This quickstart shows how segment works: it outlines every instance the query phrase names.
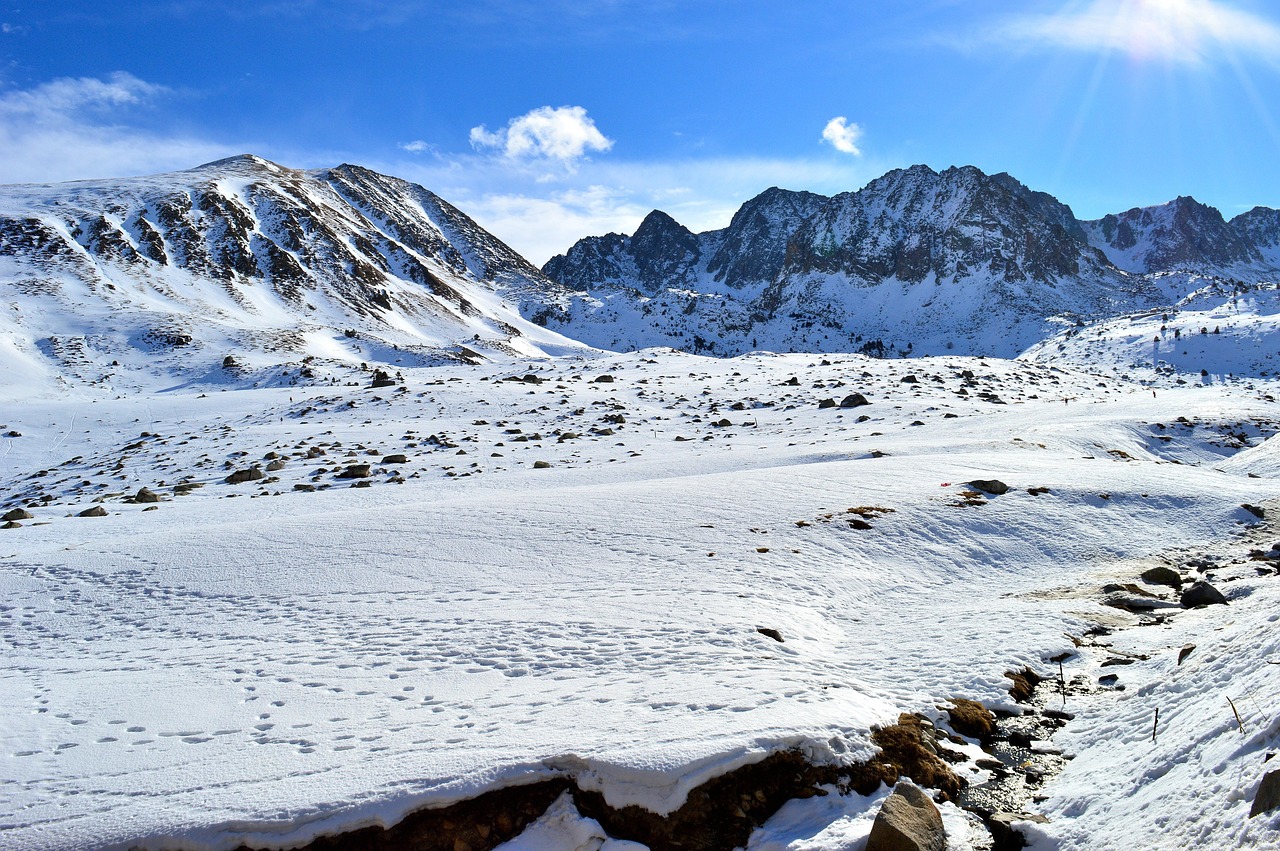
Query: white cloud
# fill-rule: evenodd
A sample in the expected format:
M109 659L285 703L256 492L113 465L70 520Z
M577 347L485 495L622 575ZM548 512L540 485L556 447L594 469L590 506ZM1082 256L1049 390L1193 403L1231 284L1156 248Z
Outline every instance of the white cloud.
M829 143L840 152L856 156L861 156L861 151L857 145L864 132L857 123L849 123L847 118L843 116L833 117L822 130L821 140Z
M549 107L543 106L510 120L507 127L491 132L483 124L470 130L470 142L476 150L494 149L510 160L552 160L571 168L591 151L608 151L615 143L601 133L582 106Z
M94 177L110 177L183 168L243 151L205 140L156 134L122 125L124 113L146 107L170 91L121 71L105 78L60 78L29 89L0 92L0 182L47 182Z
M418 154L428 152L435 152L435 147L429 143L423 140L415 140L405 143L401 143L399 146L401 149L410 153Z
M1015 16L995 30L1000 39L1019 44L1035 42L1088 51L1119 51L1139 60L1157 59L1183 63L1199 64L1223 54L1250 54L1274 62L1280 53L1280 25L1268 19L1218 0L1091 0L1085 5L1076 4L1056 14Z

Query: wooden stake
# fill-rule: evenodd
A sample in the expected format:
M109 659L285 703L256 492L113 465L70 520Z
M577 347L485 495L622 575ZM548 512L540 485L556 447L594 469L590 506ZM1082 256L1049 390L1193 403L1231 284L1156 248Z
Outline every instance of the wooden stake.
M1155 743L1156 742L1157 732L1159 717L1159 707L1155 711L1155 716L1153 724L1152 737L1152 742Z
M1242 735L1244 734L1243 724L1234 703L1228 695L1227 697L1228 702L1231 707L1238 725L1239 730Z

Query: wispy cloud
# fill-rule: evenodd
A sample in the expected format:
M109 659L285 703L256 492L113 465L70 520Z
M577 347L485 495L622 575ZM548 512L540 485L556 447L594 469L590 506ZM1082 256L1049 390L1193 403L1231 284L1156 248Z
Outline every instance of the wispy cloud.
M416 140L399 144L399 148L409 153L418 154L432 152L436 151L435 147L429 143L423 140Z
M1005 20L993 30L997 39L1016 44L1038 43L1085 51L1113 51L1127 54L1135 60L1157 60L1180 63L1200 64L1219 58L1247 55L1275 62L1280 55L1280 23L1220 0L1090 0L1071 3L1057 13L1013 16Z
M825 126L821 135L821 140L830 144L838 151L855 156L861 156L862 152L857 144L863 134L862 128L857 123L849 123L847 118L843 116L838 116L831 119Z
M571 169L591 151L606 151L613 147L613 141L602 134L588 115L586 109L580 106L549 107L543 106L511 119L506 127L491 132L483 124L470 130L470 142L476 150L495 150L508 159L555 161Z
M32 88L0 92L0 182L42 182L154 172L184 167L242 152L204 139L153 133L128 126L125 117L172 93L167 89L120 71L105 78L59 78Z

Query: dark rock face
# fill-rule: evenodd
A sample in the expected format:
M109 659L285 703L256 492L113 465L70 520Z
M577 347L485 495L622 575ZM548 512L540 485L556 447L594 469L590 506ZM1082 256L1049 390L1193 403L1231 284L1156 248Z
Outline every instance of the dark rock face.
M885 799L874 822L866 846L866 851L944 851L947 843L940 812L929 796L912 783L899 783L890 796Z
M1280 809L1280 770L1273 770L1264 775L1251 807L1249 818L1253 817Z
M1002 495L1006 493L1010 490L1009 486L1003 482L998 480L975 480L968 483L974 489L990 495Z

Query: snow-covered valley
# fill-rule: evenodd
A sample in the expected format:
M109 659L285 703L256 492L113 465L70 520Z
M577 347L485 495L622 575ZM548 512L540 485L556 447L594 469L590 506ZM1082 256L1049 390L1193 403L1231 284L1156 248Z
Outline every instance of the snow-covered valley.
M4 494L34 515L3 538L3 834L5 847L279 848L471 796L495 786L566 774L610 801L669 813L701 781L779 750L799 749L817 763L867 760L872 728L916 711L945 727L949 700L968 697L1013 712L1006 670L1058 673L1050 658L1066 652L1065 677L1090 684L1054 745L1075 758L1038 792L1048 823L1027 829L1043 848L1188 847L1207 835L1230 847L1268 847L1280 837L1280 818L1245 816L1278 734L1273 696L1280 693L1276 562L1247 560L1261 521L1243 507L1276 500L1278 415L1264 385L1230 381L1147 384L1067 367L991 359L875 360L859 356L755 355L725 360L657 350L404 370L403 384L375 389L357 369L349 386L145 392L125 398L66 396L6 407ZM1145 568L1166 563L1188 575L1201 555L1230 602L1168 620L1105 605L1104 585L1136 582L1163 601L1171 591L1136 579ZM752 848L859 848L879 799L848 795L763 827ZM529 830L557 847L598 847L604 834L567 815ZM1116 630L1114 652L1147 658L1104 671L1072 642L1100 626ZM984 847L974 827L946 803L952 849ZM967 481L1006 481L1009 493L983 496ZM226 476L258 466L265 477L229 485ZM1159 705L1163 735L1152 744L1149 714ZM1180 667L1176 649L1191 642L1200 649ZM161 501L128 504L143 486ZM839 407L854 392L871 404ZM96 503L107 517L76 516Z

